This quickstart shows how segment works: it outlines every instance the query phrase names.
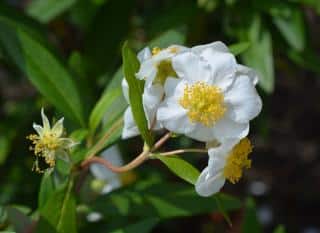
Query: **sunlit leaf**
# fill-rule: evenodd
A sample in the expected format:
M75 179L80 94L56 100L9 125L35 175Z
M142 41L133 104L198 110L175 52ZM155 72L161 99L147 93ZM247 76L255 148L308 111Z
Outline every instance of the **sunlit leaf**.
M128 83L129 89L129 98L133 116L141 135L147 144L151 146L153 142L153 138L149 129L148 130L148 125L144 111L142 100L144 81L137 79L135 75L138 72L140 64L135 54L129 47L127 43L125 43L122 50L123 62L123 72Z
M299 51L302 51L305 47L305 41L306 39L305 32L304 17L302 11L298 8L288 7L289 14L286 16L276 14L272 15L272 18L274 23L277 27L281 33L283 37L284 37L291 47Z
M76 226L76 205L74 196L72 192L73 183L70 181L62 188L57 190L46 203L44 207L40 211L40 219L37 225L36 233L42 233L44 232L49 233L53 232L60 233L77 233Z
M250 43L248 42L241 42L239 43L230 45L229 48L230 52L232 53L236 56L244 52L250 47Z
M61 1L53 0L34 0L28 5L27 9L27 13L38 20L43 23L46 23L50 21L56 17L60 15L70 8L76 1L77 0L65 0Z
M245 63L247 65L253 68L258 72L259 76L259 84L265 91L269 93L273 91L274 87L274 67L272 45L272 40L270 32L262 25L259 17L257 15L252 22L251 26L248 30L248 35L247 39L249 40L250 44L250 48L247 49L241 56Z
M169 157L158 155L157 154L156 158L160 159L171 171L181 178L188 182L192 184L195 184L198 177L199 177L200 173L196 168L186 161L180 158L176 157Z
M43 176L41 181L39 193L38 198L38 207L39 209L43 208L50 197L54 192L55 191L55 187L53 179L52 172L51 171L47 171Z

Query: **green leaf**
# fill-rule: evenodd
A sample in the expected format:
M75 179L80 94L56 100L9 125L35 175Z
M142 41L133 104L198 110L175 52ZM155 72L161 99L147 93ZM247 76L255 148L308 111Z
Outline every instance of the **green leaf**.
M74 131L68 136L71 138L76 142L80 142L84 140L87 136L88 134L88 130L86 129L78 129Z
M64 67L50 51L27 33L19 28L11 27L13 26L7 24L0 19L0 43L14 62L40 92L66 116L84 126L84 119L80 95L72 78L68 71Z
M10 151L11 143L11 138L5 135L0 135L0 165L4 164L8 155Z
M232 227L232 223L230 218L228 214L225 210L224 206L221 204L220 195L219 193L218 193L214 195L214 197L216 200L218 208L221 213L226 221L229 225L231 227Z
M20 233L24 233L26 229L30 229L32 223L31 218L27 216L27 215L29 211L28 209L27 212L22 211L18 206L18 208L14 206L8 206L6 209L7 211L9 222L13 225L15 232Z
M242 233L259 233L263 232L260 224L257 217L255 204L253 199L252 198L248 198L246 201L246 207L245 212L242 229Z
M51 171L46 171L44 175L42 177L38 198L38 207L39 209L43 208L50 197L54 192L55 191L55 187Z
M67 185L60 189L56 191L46 203L44 207L40 211L40 219L36 229L36 233L44 233L42 232L51 233L77 233L76 226L76 205L74 196L72 192L73 182L69 181Z
M156 38L152 40L148 43L148 46L152 48L153 47L165 48L173 44L177 44L181 45L185 43L186 37L184 34L176 30L168 30Z
M112 231L111 233L150 233L153 228L159 221L159 219L155 218L148 218L133 224L132 224L123 228Z
M105 92L95 106L90 116L89 123L89 125L91 132L94 132L103 118L104 117L108 118L108 120L114 118L114 115L118 115L123 112L127 106L127 105L123 97L122 91L121 87L117 87L119 88L112 89Z
M140 64L135 54L129 47L127 43L125 43L122 48L123 64L123 72L128 83L129 89L129 98L130 104L132 111L133 117L142 136L145 142L150 146L152 146L153 138L151 133L148 128L148 125L144 111L142 100L144 81L137 79L135 75L138 72Z
M129 33L131 21L131 14L132 14L135 1L129 0L124 0L120 1L116 0L109 0L100 7L91 23L88 27L89 29L86 34L85 39L84 54L91 62L92 68L91 66L90 72L91 76L96 77L106 72L113 70L120 60L121 45Z
M274 65L273 61L272 40L270 32L265 28L261 24L261 20L257 15L253 20L248 32L247 33L247 39L251 44L250 48L245 51L241 56L245 64L253 68L258 72L259 76L259 84L266 92L271 93L274 88Z
M0 3L0 22L3 22L13 27L22 29L23 30L29 33L32 37L41 41L44 41L45 35L46 34L45 30L41 24L29 17L24 14L20 14L22 12L1 2Z
M184 217L215 212L219 210L216 201L213 197L204 198L199 196L190 185L174 183L157 183L142 187L137 184L136 186L118 190L110 194L99 197L91 206L92 210L100 212L106 216L129 216L152 217L167 218ZM241 204L238 200L227 195L221 194L220 197L220 204L224 206L225 210L228 211L240 208Z
M28 5L27 9L27 13L31 16L43 23L47 23L56 17L60 15L73 6L73 4L77 1L75 0L65 0L61 1L53 0L34 0Z
M282 225L277 226L276 229L272 232L275 233L286 233L285 227Z
M234 54L236 56L244 52L250 47L250 43L248 42L241 42L239 43L233 44L229 46L229 48L230 52Z
M114 75L110 82L107 86L105 90L97 103L91 113L89 122L90 130L93 132L98 126L101 121L106 118L105 126L109 122L113 120L120 114L124 112L128 104L126 102L123 96L121 86L121 82L123 78L123 73L122 71L123 67L120 67ZM184 44L185 40L185 36L181 33L174 30L169 30L153 40L148 43L148 47L160 47L162 48L167 47L172 44Z
M178 176L191 184L195 184L198 177L199 177L200 173L196 168L186 161L180 158L176 157L167 157L159 155L155 156L155 157L159 159L174 173Z
M298 52L295 50L288 51L288 55L292 61L293 61L300 66L304 68L314 72L318 74L320 74L320 59L319 55L314 52L314 51L310 49L306 49L306 51L302 52Z
M114 143L120 138L123 127L123 121L122 116L119 116L112 121L107 123L100 134L99 134L97 138L99 138L98 142L86 153L85 157L89 157L95 155L103 149L113 144Z
M304 17L302 12L300 8L297 7L295 8L287 6L288 15L278 14L274 14L272 15L272 19L274 23L277 27L282 35L291 47L295 49L296 50L300 51L304 50L306 41Z
M175 0L172 4L168 4L167 7L159 8L156 14L150 14L146 21L146 27L145 25L146 30L152 37L156 35L160 32L163 32L173 28L180 27L189 23L196 17L199 9L195 1L186 1L180 2Z

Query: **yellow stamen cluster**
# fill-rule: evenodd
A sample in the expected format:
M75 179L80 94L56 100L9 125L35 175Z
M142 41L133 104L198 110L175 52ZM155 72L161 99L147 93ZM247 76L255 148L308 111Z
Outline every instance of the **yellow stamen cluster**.
M158 47L154 47L152 50L152 55L154 56L161 52L161 49Z
M203 125L209 127L214 125L219 119L221 119L226 111L226 108L224 104L224 97L221 91L218 87L207 84L203 82L198 82L192 85L186 85L183 95L180 99L179 104L184 108L188 110L187 114L191 122L204 124Z
M252 152L252 146L250 141L248 138L244 138L234 147L228 156L226 163L226 165L223 172L224 177L228 180L233 184L239 181L242 176L243 170L243 169L247 169L251 167L251 161L252 160L248 159L248 155Z
M51 167L55 167L55 161L54 152L59 148L61 143L60 143L59 139L55 134L50 132L47 132L41 137L35 134L32 134L26 137L32 142L33 146L30 147L30 150L33 150L35 155L44 158L46 163ZM35 166L34 170L41 172L39 171L41 171L37 165L36 163Z
M179 48L177 47L171 47L169 50L170 52L175 54L175 53L179 52Z

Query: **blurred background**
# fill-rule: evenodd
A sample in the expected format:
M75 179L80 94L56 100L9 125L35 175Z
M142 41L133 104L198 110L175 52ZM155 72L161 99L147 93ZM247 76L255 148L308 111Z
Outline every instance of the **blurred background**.
M137 52L147 44L154 46L153 39L161 37L159 47L172 43L178 43L190 46L207 43L218 40L230 45L236 44L235 51L242 51L237 57L238 61L254 68L258 71L261 79L258 90L263 99L264 106L261 114L251 125L250 137L254 144L253 165L241 181L235 185L227 184L222 191L240 198L244 202L248 197L252 197L256 204L256 215L263 232L272 232L280 224L284 226L287 232L320 233L320 149L319 145L320 135L320 55L320 0L312 0L165 0L2 0L0 4L0 23L9 22L29 32L69 70L79 87L85 114L89 115L91 109L121 65L121 46L127 39ZM32 122L40 122L40 107L45 107L48 116L60 117L62 113L55 109L44 93L36 89L25 72L22 72L16 59L14 41L0 24L0 205L15 204L26 206L33 210L37 208L37 198L41 175L31 172L33 159L25 137L32 132ZM157 226L152 232L238 232L243 219L244 207L230 213L233 225L230 229L220 214L209 214L171 220ZM134 171L125 179L129 182L152 175L175 181L180 181L161 164L153 160L138 171ZM118 143L124 161L130 160L141 148L141 139L132 139ZM178 138L167 144L168 148L197 146L196 143L185 138ZM205 157L192 154L185 156L199 168L203 168L207 162ZM77 128L67 116L66 125L68 133ZM279 227L278 233L283 232Z

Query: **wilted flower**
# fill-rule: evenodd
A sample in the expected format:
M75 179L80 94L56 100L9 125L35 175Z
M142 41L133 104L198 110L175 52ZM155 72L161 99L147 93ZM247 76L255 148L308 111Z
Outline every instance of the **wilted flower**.
M234 56L222 42L216 42L211 44L193 47L192 49L178 54L172 58L172 66L179 78L173 78L169 77L165 83L165 99L158 108L157 117L158 121L167 129L176 133L184 134L190 137L201 141L222 140L226 138L236 138L240 139L246 136L249 131L249 121L258 115L261 110L262 104L261 100L255 89L255 85L257 82L257 77L254 71L242 65L238 65Z
M36 158L33 168L36 172L44 172L39 167L39 157L43 157L46 164L51 168L55 166L57 156L65 157L68 150L76 144L72 139L62 137L64 129L63 126L63 122L64 118L62 118L56 122L52 128L51 127L48 119L44 112L43 108L41 111L42 121L43 126L33 123L33 127L38 134L32 134L26 137L34 144L29 148L34 151Z
M222 142L220 146L208 149L209 159L208 166L203 170L198 179L196 183L196 191L202 196L209 196L219 191L227 180L233 184L239 181L243 173L243 169L251 168L251 160L247 157L252 151L252 146L248 138L244 138L239 141L238 139L229 139Z

